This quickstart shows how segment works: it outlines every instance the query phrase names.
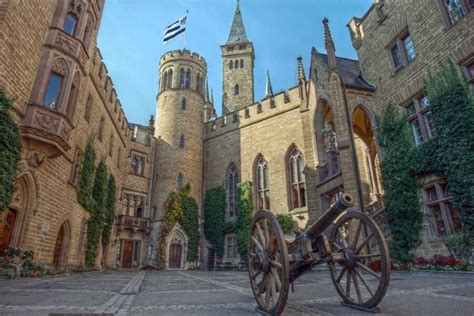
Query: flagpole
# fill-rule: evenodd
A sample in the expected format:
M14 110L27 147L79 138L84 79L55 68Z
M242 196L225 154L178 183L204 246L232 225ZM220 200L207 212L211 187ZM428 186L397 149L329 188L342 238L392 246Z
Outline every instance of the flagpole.
M186 40L187 26L186 29L184 33L184 48L182 49L185 49L186 45ZM186 25L188 22L188 15L189 11L187 9L186 11Z

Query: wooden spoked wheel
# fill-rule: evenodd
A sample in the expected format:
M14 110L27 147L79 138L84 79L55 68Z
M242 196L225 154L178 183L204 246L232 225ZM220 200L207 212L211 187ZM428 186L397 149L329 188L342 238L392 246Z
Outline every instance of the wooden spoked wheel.
M333 259L328 263L332 279L337 291L345 303L362 308L374 308L381 302L388 288L390 273L390 259L387 245L383 234L374 220L367 215L360 212L352 211L346 213L336 220L329 242L331 249Z
M248 268L251 286L253 292L257 302L259 309L268 314L277 315L283 312L288 297L289 285L289 265L288 254L282 230L275 216L269 211L262 210L257 212L253 219L250 227L248 243Z

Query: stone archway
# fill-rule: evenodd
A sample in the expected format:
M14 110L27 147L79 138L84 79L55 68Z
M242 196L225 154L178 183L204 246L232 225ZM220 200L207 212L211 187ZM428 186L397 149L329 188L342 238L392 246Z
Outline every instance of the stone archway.
M186 258L188 242L188 238L186 234L179 224L178 222L166 239L166 269L175 269L179 270L186 269Z
M64 267L67 263L67 259L69 240L70 231L69 230L69 224L65 221L61 226L58 232L56 240L53 258L53 265L59 267Z

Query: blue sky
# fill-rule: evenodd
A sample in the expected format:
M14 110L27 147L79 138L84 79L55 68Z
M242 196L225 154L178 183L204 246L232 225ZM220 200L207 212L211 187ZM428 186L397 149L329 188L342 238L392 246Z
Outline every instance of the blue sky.
M149 116L155 113L158 79L159 60L161 55L170 50L183 48L184 41L181 35L165 45L162 42L164 28L189 10L186 37L186 48L196 52L203 56L208 64L209 85L214 91L215 108L220 116L221 110L222 71L220 46L227 41L236 5L236 0L106 0L98 40L99 47L129 122L147 124ZM356 53L352 46L346 25L353 16L361 17L374 0L241 0L240 5L248 38L253 42L256 56L254 73L255 79L255 99L260 100L264 94L266 68L270 70L271 79L274 92L287 89L295 85L297 73L296 58L301 54L307 72L312 46L324 53L324 40L322 22L323 16L328 18L335 43L337 56L356 58Z

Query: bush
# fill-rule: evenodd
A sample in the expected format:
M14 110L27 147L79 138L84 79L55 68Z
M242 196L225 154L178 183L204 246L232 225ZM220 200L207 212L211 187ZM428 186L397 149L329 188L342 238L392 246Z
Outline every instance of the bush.
M276 217L282 229L284 234L289 234L293 232L294 222L292 216L289 214L277 214Z
M461 260L468 262L472 255L472 251L474 243L474 239L472 234L466 233L458 233L452 234L446 237L444 242L446 246L454 257Z

